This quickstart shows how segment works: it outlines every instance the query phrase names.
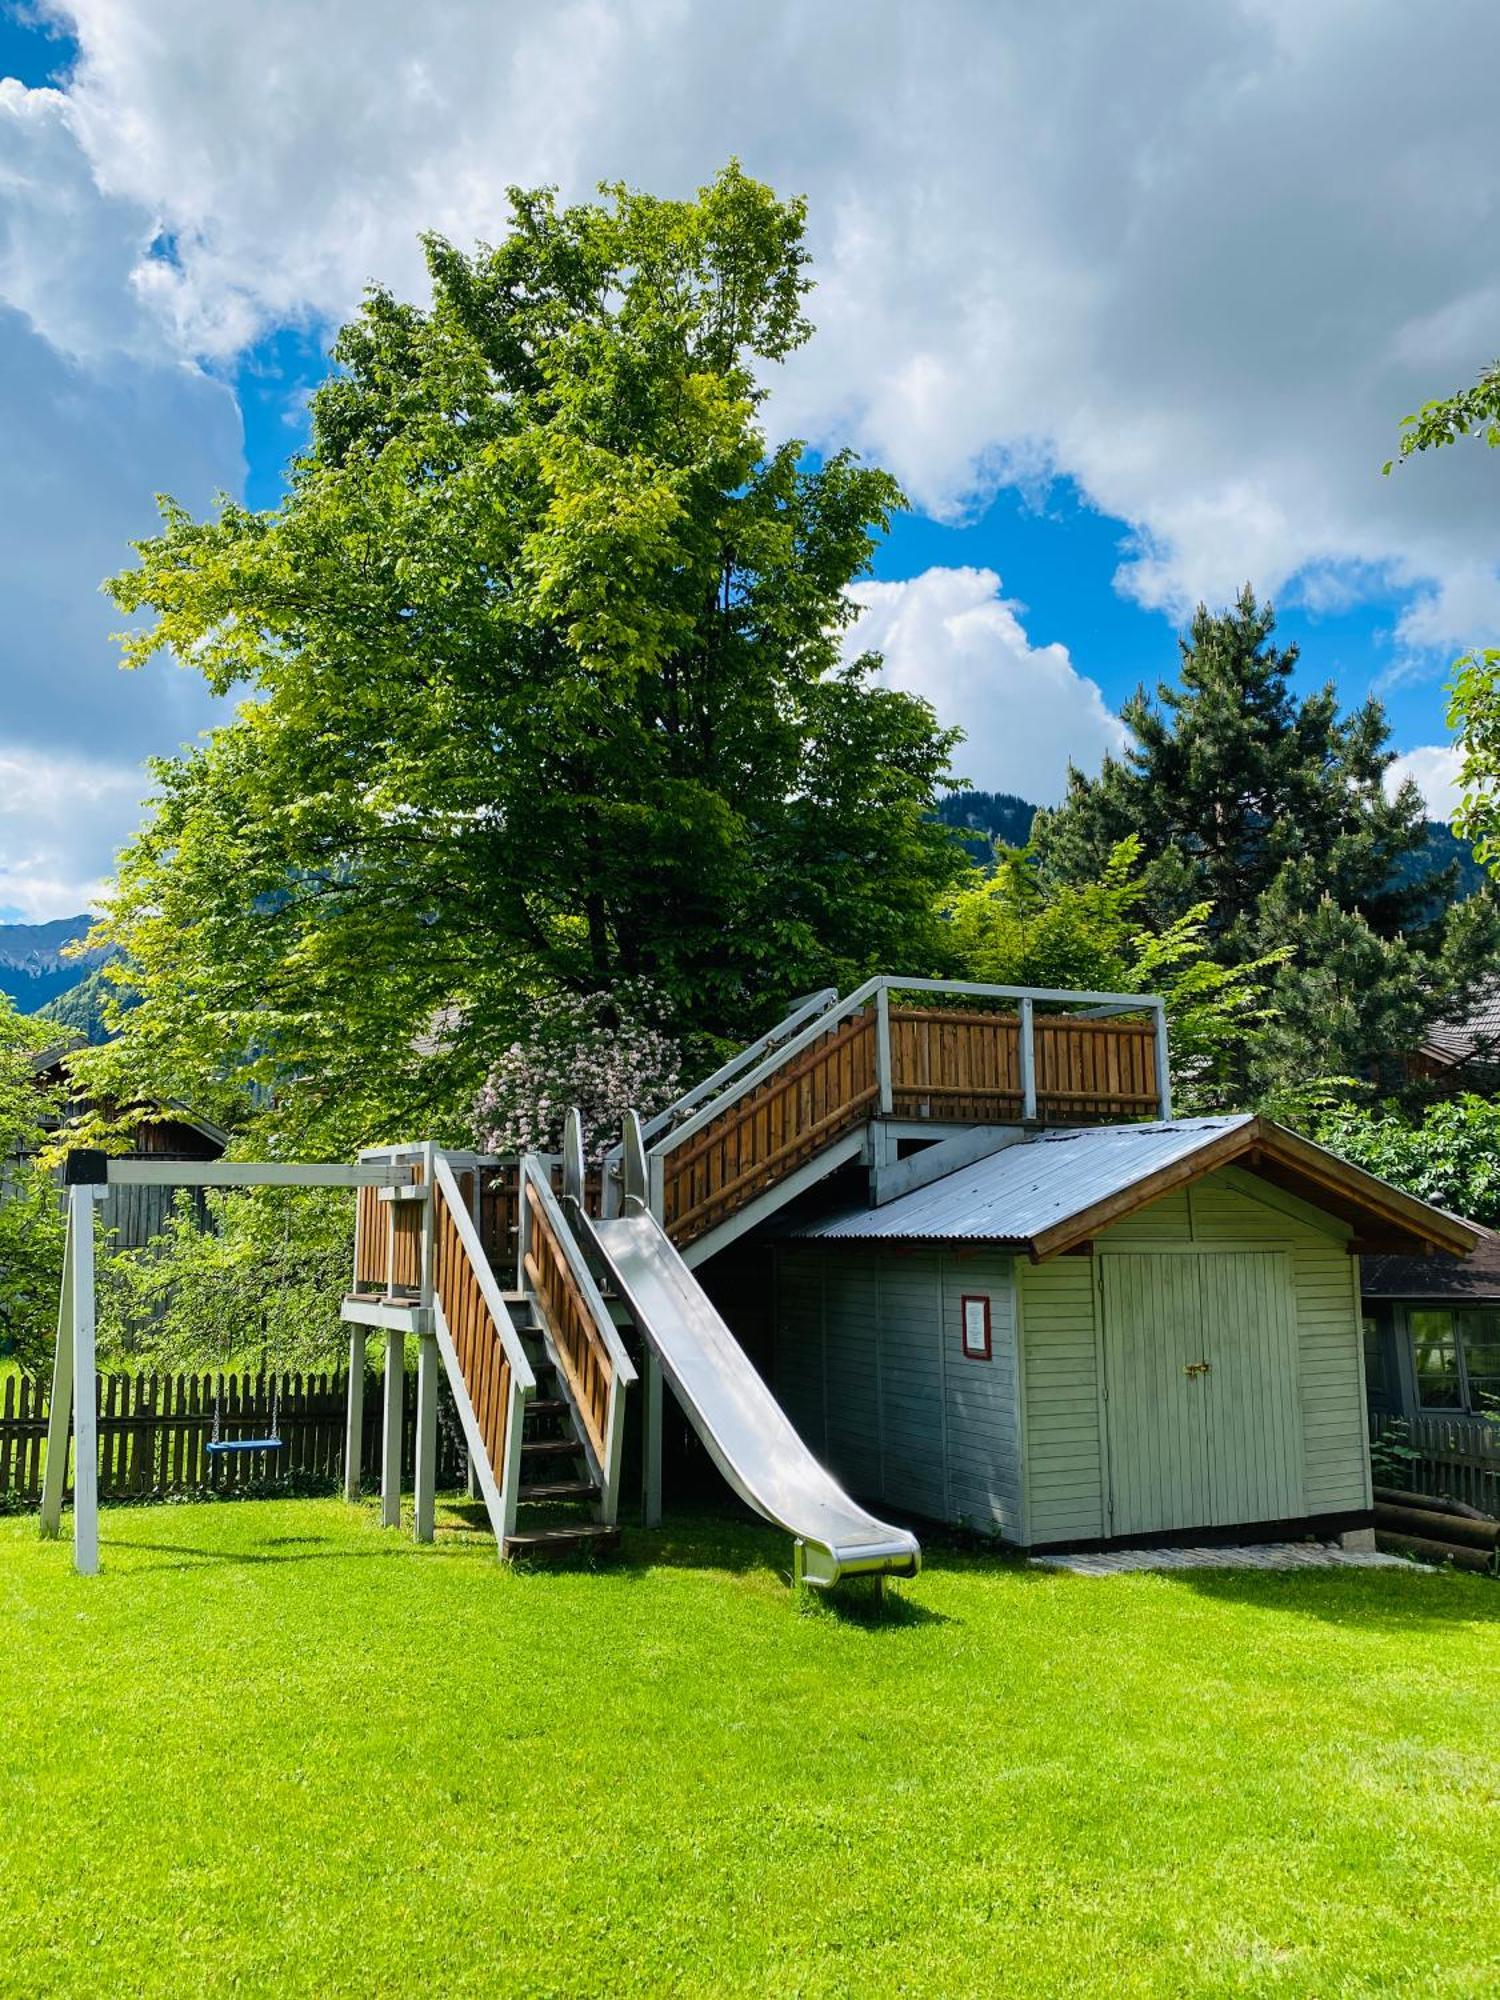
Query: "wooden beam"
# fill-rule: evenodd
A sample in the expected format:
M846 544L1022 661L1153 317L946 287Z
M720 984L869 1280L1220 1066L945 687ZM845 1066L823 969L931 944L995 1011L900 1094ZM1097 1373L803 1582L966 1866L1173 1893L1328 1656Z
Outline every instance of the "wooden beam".
M377 1161L355 1164L303 1164L264 1162L187 1161L109 1157L107 1164L107 1181L110 1186L228 1187L273 1186L292 1188L355 1188L364 1186L391 1187L408 1179L407 1166Z

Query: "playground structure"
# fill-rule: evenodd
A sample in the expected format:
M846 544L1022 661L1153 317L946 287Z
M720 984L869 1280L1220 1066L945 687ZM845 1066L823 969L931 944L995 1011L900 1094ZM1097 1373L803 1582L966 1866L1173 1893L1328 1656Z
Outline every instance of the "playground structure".
M863 1167L875 1205L1039 1129L1171 1117L1165 1015L1159 998L876 978L841 1000L831 989L800 1001L780 1024L643 1127L634 1117L596 1180L585 1175L581 1122L571 1114L561 1162L531 1154L517 1163L420 1142L368 1150L353 1165L141 1161L76 1152L67 1160L68 1233L42 1509L42 1533L58 1533L74 1385L94 1380L93 1202L114 1185L346 1187L358 1193L355 1269L341 1311L351 1330L345 1493L360 1493L366 1348L372 1331L386 1341L380 1480L384 1523L399 1526L404 1343L419 1342L414 1528L419 1542L434 1536L438 1384L445 1374L465 1433L472 1480L504 1557L614 1540L619 1528L626 1400L639 1379L625 1333L641 1357L644 1520L660 1520L663 1395L670 1389L728 1484L751 1507L793 1536L793 1574L823 1587L852 1575L914 1574L921 1561L916 1537L869 1514L846 1494L803 1443L693 1272L840 1169ZM88 1395L76 1400L75 1567L88 1574L99 1567L94 1412ZM587 1520L528 1522L521 1508L585 1507Z

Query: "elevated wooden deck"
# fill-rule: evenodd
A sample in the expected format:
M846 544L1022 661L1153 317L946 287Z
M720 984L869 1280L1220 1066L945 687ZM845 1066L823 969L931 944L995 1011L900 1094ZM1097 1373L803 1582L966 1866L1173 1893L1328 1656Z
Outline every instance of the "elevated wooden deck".
M1152 997L1026 993L928 981L914 987L874 980L845 1001L825 1007L778 1048L773 1040L714 1096L692 1093L678 1115L657 1120L651 1152L662 1220L679 1248L698 1241L873 1118L936 1126L987 1125L1068 1126L1138 1120L1170 1113L1161 1004ZM418 1211L363 1191L357 1288L414 1293L419 1281ZM515 1272L520 1208L519 1179L515 1162L482 1162L477 1193L468 1175L460 1175L483 1245L497 1271ZM591 1175L584 1200L589 1213L601 1213L603 1183Z

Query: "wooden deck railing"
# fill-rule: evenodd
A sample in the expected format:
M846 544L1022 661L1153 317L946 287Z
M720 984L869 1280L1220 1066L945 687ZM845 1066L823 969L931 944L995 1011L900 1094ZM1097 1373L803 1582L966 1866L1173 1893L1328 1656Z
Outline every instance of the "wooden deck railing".
M1021 1022L1017 1015L935 1008L891 1008L892 1110L895 1115L979 1123L1006 1123L1023 1116L1024 1088L1021 1054ZM1041 1015L1033 1023L1036 1116L1041 1122L1069 1123L1148 1117L1157 1109L1154 1030L1150 1020L1093 1020Z
M871 1009L846 1020L792 1056L680 1146L664 1153L662 1190L664 1227L679 1245L691 1242L737 1211L871 1115L879 1098L876 1013Z
M623 1444L624 1392L637 1376L553 1191L550 1172L536 1156L528 1156L520 1165L522 1274L547 1332L601 1476L601 1518L609 1525L616 1519Z
M433 1293L444 1322L496 1489L509 1503L506 1510L513 1523L515 1470L518 1460L522 1399L517 1393L516 1335L501 1322L505 1304L496 1296L493 1275L475 1254L478 1244L462 1191L450 1173L439 1172L433 1198Z
M354 1270L355 1293L378 1293L396 1297L412 1297L420 1292L422 1279L422 1238L424 1207L420 1202L394 1200L387 1198L391 1191L367 1185L358 1189ZM401 1162L411 1185L421 1186L425 1180L422 1161Z
M857 1007L846 1001L841 1017L821 1035L811 1031L716 1111L711 1104L657 1146L663 1223L679 1247L701 1238L877 1112L904 1119L965 1124L1033 1122L1075 1125L1151 1117L1164 1103L1156 1013L1118 1018L1038 1014L1024 997L1015 1010L944 1004L894 1004L888 990L866 990L872 996Z

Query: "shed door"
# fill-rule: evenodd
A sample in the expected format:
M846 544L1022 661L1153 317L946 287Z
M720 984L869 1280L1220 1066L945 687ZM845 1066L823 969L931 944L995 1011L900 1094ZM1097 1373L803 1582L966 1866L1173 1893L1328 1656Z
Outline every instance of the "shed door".
M1115 1535L1296 1518L1305 1512L1295 1315L1288 1260L1280 1251L1191 1255L1122 1254L1101 1256L1113 1531Z
M1185 1372L1202 1357L1202 1300L1195 1258L1186 1256L1117 1255L1101 1257L1109 1418L1108 1431L1112 1501L1111 1533L1144 1533L1205 1524L1211 1515L1206 1403L1197 1378Z

